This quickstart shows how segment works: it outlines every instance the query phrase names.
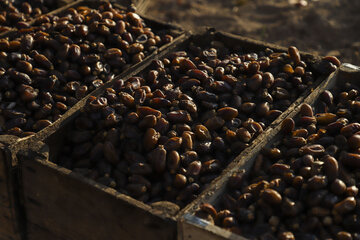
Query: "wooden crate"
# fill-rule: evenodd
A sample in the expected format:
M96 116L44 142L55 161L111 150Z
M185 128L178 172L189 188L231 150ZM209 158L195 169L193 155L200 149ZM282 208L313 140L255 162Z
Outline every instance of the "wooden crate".
M206 239L217 240L221 240L229 239L234 240L247 239L241 236L221 228L195 216L195 213L199 208L202 203L209 203L215 206L220 203L222 195L225 193L227 184L230 176L236 172L249 171L254 163L256 157L264 147L271 147L282 139L281 129L281 125L277 125L269 128L267 134L260 137L254 141L254 146L248 154L240 154L238 157L238 161L236 166L228 171L221 179L213 183L211 187L183 210L183 217L179 220L178 227L178 240L184 240L197 239L201 236L207 236ZM359 87L360 71L360 67L349 64L342 64L340 68L319 85L311 94L304 99L304 103L307 103L313 106L321 93L325 90L331 90L338 84L342 84L347 81L354 83ZM293 118L300 112L300 105L289 108L288 115L284 118Z
M29 142L37 141L39 139L44 139L58 129L61 125L66 123L74 113L84 105L88 96L100 92L112 83L108 82L101 87L90 94L76 104L69 110L57 121L47 128L30 137L14 140L15 137L11 136L0 135L0 222L0 240L20 239L21 235L24 235L25 230L23 230L25 220L23 211L22 186L19 186L19 169L16 156L17 151L21 150L26 148ZM180 41L186 36L180 28L158 21L149 19L145 19L148 25L157 29L170 32L175 35L174 42ZM148 56L141 62L134 65L119 75L114 79L121 78L133 72L136 73L146 67L156 56L158 52L167 48L170 44L166 44ZM60 13L68 8L88 3L84 1L76 1L47 14L55 14ZM15 30L0 34L0 37L16 37L19 33ZM100 2L91 2L90 4L96 7ZM121 8L125 8L119 5L116 5ZM49 238L39 238L42 239L51 239ZM35 23L32 20L31 24Z
M145 204L94 181L85 178L77 173L54 164L51 160L61 153L62 142L64 134L68 131L69 123L73 121L81 107L79 105L72 115L68 115L65 120L44 130L29 142L30 150L20 152L19 157L26 217L27 239L65 239L69 240L94 239L145 239L177 239L177 220L187 212L188 206L179 212L171 205L164 202L162 206L154 206ZM234 46L251 51L261 51L269 47L279 51L286 51L286 49L269 44L230 34L219 32L210 31L174 42L163 51L158 52L157 58L161 58L171 51L186 49L190 40L204 46L214 40L223 42L229 47ZM272 125L280 123L312 90L308 88L292 105L289 110L283 113ZM233 161L213 183L212 187L217 186L220 181L239 164L239 157ZM244 150L241 156L252 151L257 144L269 136L271 128L267 128L249 148ZM311 54L303 54L303 58L314 63L316 59ZM143 66L122 79L124 80L138 73L146 67ZM92 94L98 96L104 91L102 87ZM319 84L323 79L319 78L314 85ZM38 141L46 142L45 145ZM195 199L195 203L200 201Z

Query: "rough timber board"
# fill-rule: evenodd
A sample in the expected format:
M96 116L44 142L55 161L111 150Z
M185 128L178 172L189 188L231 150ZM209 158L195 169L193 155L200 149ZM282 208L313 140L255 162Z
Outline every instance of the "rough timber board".
M17 240L21 239L20 231L20 224L21 222L18 210L17 191L16 176L17 169L12 167L11 162L11 152L9 149L9 144L13 143L18 139L11 136L1 136L0 139L0 240Z
M11 239L10 237L13 235L14 231L13 232L12 214L10 208L11 204L10 203L10 198L8 188L9 187L8 180L9 182L8 175L9 175L7 170L8 170L5 157L5 154L2 149L5 147L3 144L0 144L0 239Z
M256 156L257 156L263 147L270 146L279 141L281 137L280 133L280 124L268 130L268 133L254 141L255 147L252 149L250 154L240 154L237 165L215 182L213 184L207 191L202 193L195 201L184 209L183 216L178 223L178 232L179 230L178 240L187 240L194 239L198 236L205 234L209 236L207 239L213 240L238 239L246 239L238 235L232 233L201 219L197 218L194 214L199 207L201 203L209 202L215 205L220 201L221 195L225 192L227 182L232 173L234 173L243 169L248 170L251 168ZM314 105L320 94L325 90L331 89L338 84L344 83L344 81L348 81L358 85L360 88L360 67L349 64L343 64L336 72L332 74L315 89L310 95L305 98L304 103ZM296 116L300 109L300 104L291 109L287 116L283 119Z
M218 227L214 227L207 222L192 215L186 214L183 218L178 221L178 240L191 240L198 239L221 240L225 239L229 240L246 240L242 237L225 230Z
M150 2L150 0L132 0L132 1L137 9L138 12L142 14L145 14L146 16L146 11Z
M21 163L21 169L24 186L24 197L27 214L27 239L57 239L76 240L87 239L91 240L104 239L144 239L144 235L148 239L174 239L176 235L176 221L169 218L162 218L152 213L152 211L150 207L122 194L117 193L116 190L105 187L93 181L84 179L80 176L43 159L32 160L24 159Z

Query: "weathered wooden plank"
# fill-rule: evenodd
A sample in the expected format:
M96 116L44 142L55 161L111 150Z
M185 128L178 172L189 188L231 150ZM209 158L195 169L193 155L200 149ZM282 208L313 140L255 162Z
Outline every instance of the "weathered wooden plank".
M5 161L5 155L3 151L4 151L5 145L0 143L0 206L9 208L8 207L10 206L8 192L8 186L7 181L8 183L8 178L7 169Z
M28 159L21 159L21 166L22 178L24 185L24 197L27 214L27 237L29 240L36 239L59 239L74 240L87 239L91 240L100 239L144 239L144 235L148 239L174 239L176 235L176 220L169 218L163 218L153 213L150 206L144 204L122 194L116 192L116 190L105 187L93 181L85 179L69 170L59 167L52 163L38 159L34 160Z
M15 142L16 138L9 136L1 136L0 141L0 240L17 240L21 239L20 228L20 222L18 210L18 202L16 198L16 175L13 174L17 172L16 171L11 164L11 153L9 149L9 145Z
M8 188L9 186L8 181L9 181L6 161L5 157L4 148L6 147L5 145L0 143L0 239L13 239L14 231L12 219L12 215L10 209L11 204L10 203L9 189Z
M233 240L242 240L246 239L242 237L213 225L209 224L208 222L198 218L190 214L186 214L183 218L179 220L178 225L178 240L186 240L203 239L220 240L224 239Z
M146 11L149 5L150 1L148 0L133 0L131 1L135 6L136 8L138 13L143 14L147 15L146 14Z

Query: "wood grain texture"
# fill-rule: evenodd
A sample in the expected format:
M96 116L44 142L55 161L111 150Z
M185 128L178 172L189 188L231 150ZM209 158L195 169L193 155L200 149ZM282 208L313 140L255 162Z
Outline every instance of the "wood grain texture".
M228 240L245 240L245 238L225 230L219 227L211 225L207 222L193 216L194 215L186 214L183 218L179 220L178 225L178 229L179 233L178 236L178 240L194 240L198 239L221 240L227 239Z
M135 6L137 10L135 11L138 13L142 14L146 14L146 11L149 5L150 1L151 0L132 0L132 2Z
M58 240L62 239L71 240L132 239L152 239L161 239L168 240L176 238L176 221L171 218L163 218L157 215L153 214L149 206L135 200L122 194L117 193L116 190L105 187L91 180L87 180L71 171L57 166L51 162L36 160L22 159L20 163L24 188L25 206L27 218L27 240L47 239Z
M11 155L9 152L8 143L12 141L6 141L3 136L0 140L0 240L20 240L21 238L19 231L19 219L17 210L17 203L15 197L15 192L14 175L16 172L16 168L11 167Z

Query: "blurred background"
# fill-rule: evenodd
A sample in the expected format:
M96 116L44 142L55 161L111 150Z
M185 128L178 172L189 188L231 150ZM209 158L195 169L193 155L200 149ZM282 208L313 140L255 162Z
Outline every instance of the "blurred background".
M181 25L187 30L195 30L207 26L212 26L218 30L225 31L285 46L295 45L301 50L315 53L321 55L333 55L339 57L341 61L360 65L360 0L354 0L153 0L148 3L146 14L173 23Z

